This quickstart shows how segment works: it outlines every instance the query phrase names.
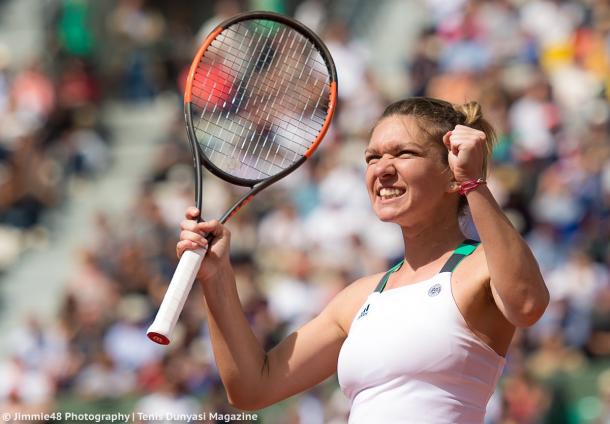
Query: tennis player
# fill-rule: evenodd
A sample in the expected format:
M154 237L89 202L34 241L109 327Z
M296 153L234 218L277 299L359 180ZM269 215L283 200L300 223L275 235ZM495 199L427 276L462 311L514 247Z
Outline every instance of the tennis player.
M341 388L351 402L349 423L482 423L488 401L501 374L515 328L531 326L541 317L550 299L536 261L526 243L504 215L486 185L487 164L495 137L493 129L481 114L480 106L473 102L458 106L433 98L412 98L390 104L374 127L365 155L367 166L365 180L374 211L380 220L400 225L404 240L405 258L385 273L363 277L345 288L317 316L266 353L251 330L240 305L229 257L230 232L216 221L196 223L197 209L188 208L177 250L179 256L186 250L206 245L203 232L215 235L198 277L204 291L215 358L231 404L245 410L257 410L312 387L337 372ZM465 207L469 208L481 242L466 239L457 220Z

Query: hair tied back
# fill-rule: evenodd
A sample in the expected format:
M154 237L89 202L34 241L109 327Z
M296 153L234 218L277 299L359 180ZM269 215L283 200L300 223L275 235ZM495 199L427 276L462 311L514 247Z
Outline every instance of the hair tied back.
M481 107L479 103L475 101L471 101L460 105L455 105L454 108L457 112L461 114L463 118L463 124L469 126L475 124L482 118L482 114Z

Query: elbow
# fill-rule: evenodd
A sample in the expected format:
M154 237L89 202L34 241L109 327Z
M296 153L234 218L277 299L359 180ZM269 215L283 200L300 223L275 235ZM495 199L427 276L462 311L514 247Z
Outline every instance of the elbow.
M239 397L231 396L228 392L228 401L230 405L240 410L245 411L255 411L261 408L254 402L250 399Z
M231 394L227 392L228 397L228 401L230 405L240 410L245 411L257 411L269 405L266 404L253 396L236 396Z
M245 411L256 411L273 404L269 396L268 384L264 377L262 370L268 369L268 357L266 353L263 362L263 367L260 375L249 375L249 378L245 378L239 373L231 375L227 375L223 379L223 383L226 391L229 404L238 409Z
M521 313L517 316L514 317L510 320L512 324L519 328L527 328L532 326L540 319L544 312L544 309L540 310L537 309L527 313Z
M238 387L231 388L230 386L226 386L227 399L230 405L240 410L247 411L256 411L270 405L270 402L265 402L265 399L261 395L266 391L254 388L252 389L247 388L242 385L238 385Z
M543 285L540 293L524 302L518 313L515 314L510 321L517 327L522 328L532 327L543 315L546 310L550 300L548 289Z

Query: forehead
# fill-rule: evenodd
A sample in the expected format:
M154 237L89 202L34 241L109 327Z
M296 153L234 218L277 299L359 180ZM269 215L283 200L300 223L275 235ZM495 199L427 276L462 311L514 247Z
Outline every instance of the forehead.
M371 135L367 150L378 150L389 149L402 146L406 144L413 144L423 148L428 148L430 144L428 135L423 132L420 127L416 118L409 116L394 115L382 119L375 127Z

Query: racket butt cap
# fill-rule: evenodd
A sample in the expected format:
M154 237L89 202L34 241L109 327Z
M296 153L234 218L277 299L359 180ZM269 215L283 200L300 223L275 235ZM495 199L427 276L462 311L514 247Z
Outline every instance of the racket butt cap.
M148 332L147 335L149 339L156 343L163 345L168 345L171 341L165 336L155 332Z

